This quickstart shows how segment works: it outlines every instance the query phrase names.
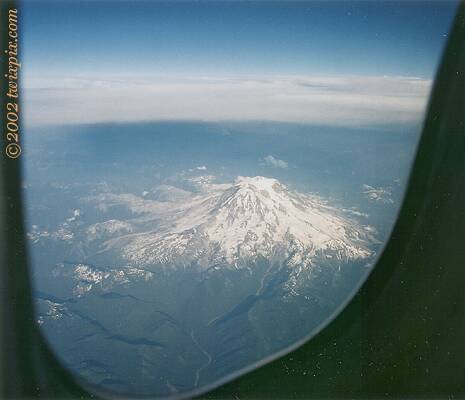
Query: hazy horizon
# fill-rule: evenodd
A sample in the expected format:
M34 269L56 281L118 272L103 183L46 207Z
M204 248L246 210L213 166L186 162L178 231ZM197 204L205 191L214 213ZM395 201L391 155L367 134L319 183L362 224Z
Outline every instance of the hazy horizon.
M441 51L456 6L456 2L325 2L133 2L129 3L37 1L22 3L23 39L23 86L25 110L24 119L26 126L108 122L127 122L171 120L230 121L264 121L296 122L337 126L360 126L413 123L421 121Z

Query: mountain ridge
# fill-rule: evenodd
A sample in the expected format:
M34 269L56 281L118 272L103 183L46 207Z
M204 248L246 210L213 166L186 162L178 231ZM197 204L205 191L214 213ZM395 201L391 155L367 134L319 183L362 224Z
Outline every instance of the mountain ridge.
M165 209L165 213L158 213L158 227L144 232L133 233L105 242L106 250L119 247L122 258L132 265L188 266L194 263L205 269L217 263L239 268L260 257L276 260L288 259L289 266L310 267L318 257L334 258L344 261L365 258L371 255L369 245L372 239L369 230L316 196L292 191L276 179L259 176L253 177L238 176L232 185L204 185L204 192Z

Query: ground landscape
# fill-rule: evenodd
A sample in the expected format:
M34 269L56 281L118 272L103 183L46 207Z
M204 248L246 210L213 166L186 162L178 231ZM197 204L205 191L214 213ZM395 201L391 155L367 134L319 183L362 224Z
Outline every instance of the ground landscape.
M92 383L123 393L169 395L205 386L292 345L319 327L341 306L370 269L388 232L403 191L399 164L377 181L368 175L366 164L371 162L370 153L356 148L361 137L359 133L297 125L223 125L190 123L84 126L80 129L56 128L59 133L38 131L31 144L24 187L29 206L28 236L33 256L36 288L37 321L64 364ZM398 160L408 166L410 154L404 143L414 140L415 134L404 131L387 137L380 133L375 146L398 147ZM128 129L139 132L137 149L126 149L124 142ZM189 148L178 145L195 133L198 143ZM289 162L286 151L309 155ZM383 169L394 160L379 157L376 166ZM332 156L320 158L325 146L332 146ZM115 147L106 146L110 133ZM96 150L106 147L105 156ZM340 163L353 166L355 173ZM346 135L340 145L338 136Z

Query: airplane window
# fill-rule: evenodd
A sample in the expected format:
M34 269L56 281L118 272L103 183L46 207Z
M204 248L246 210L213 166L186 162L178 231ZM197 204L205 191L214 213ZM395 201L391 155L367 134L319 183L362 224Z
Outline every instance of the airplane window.
M434 76L457 5L453 2L88 2L24 1L21 8L22 84L24 109L25 145L21 157L25 170L23 185L27 209L27 233L32 265L36 322L60 362L85 383L119 394L167 396L205 390L293 349L323 328L348 302L374 266L395 221L407 181Z

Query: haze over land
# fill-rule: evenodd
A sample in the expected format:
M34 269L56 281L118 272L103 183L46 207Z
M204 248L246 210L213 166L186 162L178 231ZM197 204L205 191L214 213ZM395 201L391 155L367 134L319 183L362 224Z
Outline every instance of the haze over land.
M29 217L28 232L34 263L38 321L59 356L66 365L89 381L120 392L164 395L203 387L289 346L317 328L332 314L369 270L390 227L398 205L415 138L414 130L370 131L376 141L366 142L366 131L272 123L165 123L113 124L38 129L29 139L25 184ZM128 131L136 141L132 147L127 146ZM372 151L371 146L384 148L382 155ZM389 171L380 177L376 171Z

